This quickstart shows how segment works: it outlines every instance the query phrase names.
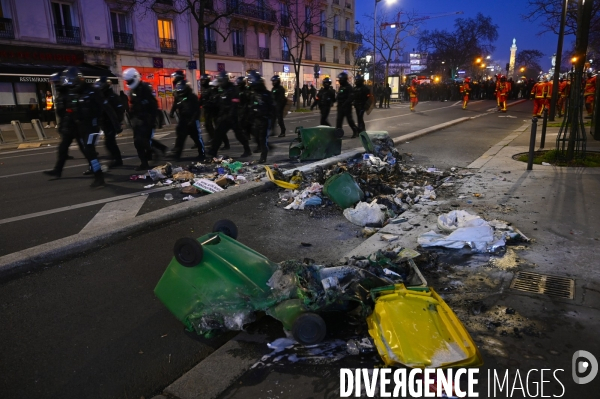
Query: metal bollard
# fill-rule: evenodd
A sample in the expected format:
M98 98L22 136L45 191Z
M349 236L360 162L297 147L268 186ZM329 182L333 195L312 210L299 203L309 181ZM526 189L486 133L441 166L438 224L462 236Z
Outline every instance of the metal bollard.
M532 121L531 133L528 159L527 170L532 170L533 161L534 157L535 145L536 138L537 122L538 118L534 117L533 116Z
M48 138L45 133L43 125L39 119L32 119L31 122L32 126L36 132L39 140L44 140Z
M543 122L542 127L541 138L540 149L543 149L545 144L546 132L548 116L548 110L545 108L543 112Z
M12 119L11 124L13 127L17 140L22 143L25 142L25 137L21 124L19 120L13 120Z

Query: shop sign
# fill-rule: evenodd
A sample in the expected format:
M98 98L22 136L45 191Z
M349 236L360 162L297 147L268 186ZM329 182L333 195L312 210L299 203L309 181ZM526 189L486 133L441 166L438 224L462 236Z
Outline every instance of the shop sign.
M10 82L33 83L49 83L50 77L48 76L30 76L8 75L0 75L0 81L5 82ZM86 83L94 84L97 78L85 78ZM108 79L113 83L118 84L118 78L114 77L115 78L109 77Z
M225 63L217 63L217 69L219 72L227 70L225 68Z
M153 80L154 78L154 74L148 74L147 77L148 80Z
M165 94L168 98L169 97L173 96L172 85L165 85Z
M83 51L76 50L72 51L66 50L20 46L1 45L0 48L0 63L26 64L43 65L55 65L76 66L84 63L84 55Z
M283 72L285 73L289 73L290 71L290 66L286 64L284 64L283 67Z
M187 64L187 69L192 70L198 69L197 68L197 64L195 60L191 61L188 61Z
M161 85L157 86L158 93L158 97L164 98L165 96L165 86Z
M153 67L156 68L163 68L163 59L160 57L153 57L152 59L153 63Z

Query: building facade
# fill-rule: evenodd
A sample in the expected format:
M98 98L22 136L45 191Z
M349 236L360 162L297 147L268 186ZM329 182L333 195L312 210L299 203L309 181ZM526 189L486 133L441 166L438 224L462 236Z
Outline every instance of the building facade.
M127 9L123 1L71 0L0 0L0 125L16 119L26 122L38 117L45 104L45 93L52 88L48 82L50 75L72 65L80 67L87 80L91 83L101 76L111 76L117 90L124 90L123 84L118 78L127 67L134 67L141 71L144 80L151 83L162 108L168 108L172 102L172 87L170 83L170 73L177 69L185 69L192 53L189 15L175 15Z
M292 92L296 80L293 59L299 55L300 49L296 32L309 33L305 38L303 51L301 59L300 84L312 84L317 87L321 79L327 76L334 80L341 71L351 71L354 63L354 54L362 41L361 36L355 33L355 0L325 0L317 3L298 0L292 5L273 0L244 3L240 0L213 0L204 20L209 20L217 14L222 14L228 10L232 12L227 24L205 29L204 35L206 42L205 47L206 73L214 76L224 69L233 78L247 74L251 70L258 70L269 83L272 76L279 75L288 92ZM192 23L193 36L194 58L198 56L198 26L195 19ZM294 29L292 19L307 21L300 29ZM226 41L215 32L216 28L228 34ZM319 65L319 79L314 76L315 64Z

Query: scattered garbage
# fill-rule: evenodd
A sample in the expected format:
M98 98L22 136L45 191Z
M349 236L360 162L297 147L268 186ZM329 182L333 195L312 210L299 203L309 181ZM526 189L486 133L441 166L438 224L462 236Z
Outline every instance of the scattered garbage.
M364 194L363 192L349 173L342 173L331 176L324 184L323 189L324 194L341 208L344 209L354 206L358 202L364 199Z
M363 202L359 202L355 208L348 208L343 211L344 216L352 223L359 226L382 227L385 217L385 213L381 210L381 206L375 201L369 203Z
M167 193L166 195L165 193L164 199L168 201L174 200L173 199L173 195L169 193Z

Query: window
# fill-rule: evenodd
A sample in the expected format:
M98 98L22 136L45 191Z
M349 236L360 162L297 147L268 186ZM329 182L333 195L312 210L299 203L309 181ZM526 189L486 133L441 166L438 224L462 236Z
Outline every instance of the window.
M34 108L37 108L38 104L36 91L36 87L35 83L15 83L14 85L17 104L22 105L29 105Z
M14 39L14 32L13 25L10 14L10 9L8 6L8 4L4 5L1 3L5 0L0 0L0 39Z
M307 41L305 42L306 48L306 56L305 58L309 60L313 58L312 57L311 43Z
M3 2L3 0L0 0L0 18L11 18L10 11L8 4L4 5Z
M325 62L326 60L326 51L325 46L324 44L320 44L320 61Z
M209 53L216 54L217 50L216 47L215 32L211 29L207 27L204 28L205 52Z
M338 51L338 47L335 47L334 45L334 59L338 59L339 58Z
M350 32L351 28L350 30L350 19L346 18L345 21L345 30L348 32Z
M73 24L72 11L71 6L68 4L52 2L52 7L54 19L54 23L61 26L66 27L70 27L77 26Z
M162 19L158 19L158 34L160 39L173 39L172 30L172 21L170 20Z
M267 48L268 47L266 43L267 43L266 34L262 32L260 32L259 31L258 36L259 47L263 48Z
M282 38L282 50L285 51L289 52L289 47L288 42L289 38Z
M14 106L15 104L14 98L13 95L12 84L10 83L0 82L0 107L3 106Z
M340 30L338 29L339 25L339 17L336 15L335 17L334 15L333 26L334 31Z
M233 30L232 32L233 48L233 54L236 56L244 56L244 52L243 31L241 30Z
M326 25L326 13L325 11L321 11L320 16L320 24L321 28L325 27Z
M53 2L52 1L51 6L54 20L54 24L57 43L64 44L81 44L80 30L76 23L76 21L73 17L73 11L71 5L63 3Z
M112 28L113 32L126 33L130 33L129 25L127 15L123 13L110 12Z

